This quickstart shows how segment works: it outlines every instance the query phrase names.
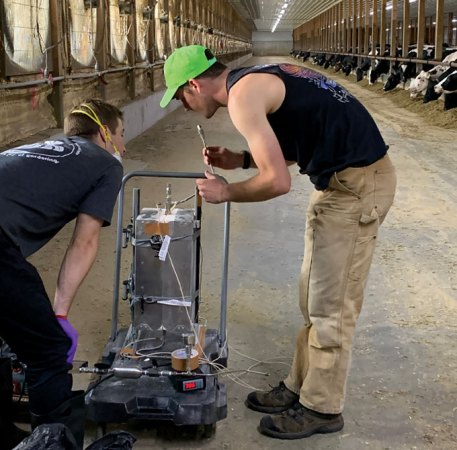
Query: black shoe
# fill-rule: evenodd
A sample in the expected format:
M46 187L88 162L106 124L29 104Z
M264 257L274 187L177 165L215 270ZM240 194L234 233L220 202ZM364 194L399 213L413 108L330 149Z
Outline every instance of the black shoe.
M287 410L297 403L299 402L299 396L288 389L283 382L280 382L278 386L274 387L270 392L262 392L258 391L250 393L245 401L245 405L249 408L255 411L267 413L279 413Z
M323 414L307 409L298 402L294 407L278 415L268 416L264 416L261 420L259 426L260 433L276 438L283 439L299 439L307 437L317 433L330 433L340 431L344 425L343 416L340 414Z

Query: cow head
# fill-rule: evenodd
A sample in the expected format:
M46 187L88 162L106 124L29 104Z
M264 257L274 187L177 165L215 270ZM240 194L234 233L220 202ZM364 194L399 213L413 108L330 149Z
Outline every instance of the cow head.
M411 98L415 98L422 92L427 89L428 84L430 76L427 71L421 71L419 75L410 82L409 91L410 89L410 96Z
M399 70L394 71L394 69L390 74L384 86L383 90L386 92L392 90L400 83L401 79L401 71Z
M447 94L451 93L455 93L457 90L457 70L455 70L445 78L438 83L434 88L436 93L438 94L445 93Z

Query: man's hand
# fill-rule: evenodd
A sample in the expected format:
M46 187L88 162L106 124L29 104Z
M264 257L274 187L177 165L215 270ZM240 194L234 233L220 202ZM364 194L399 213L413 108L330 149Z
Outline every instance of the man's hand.
M228 193L227 184L221 177L212 174L207 171L205 173L206 179L197 179L196 182L199 192L200 196L207 202L216 204L225 202L230 200L228 198Z
M202 149L204 163L209 166L210 165L226 170L230 170L242 167L243 161L243 153L234 152L224 147L214 146L210 146Z
M67 353L67 361L70 365L73 362L77 347L78 339L78 333L70 323L66 317L67 316L56 316L59 323L65 333L71 340L71 344L70 348Z

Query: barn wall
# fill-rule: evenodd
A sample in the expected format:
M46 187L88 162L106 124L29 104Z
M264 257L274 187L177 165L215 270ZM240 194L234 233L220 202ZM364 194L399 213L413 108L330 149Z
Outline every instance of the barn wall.
M276 31L275 33L258 31L253 33L252 37L253 51L254 56L265 56L288 55L293 47L293 37L291 32L280 32Z
M64 117L74 106L87 98L101 98L126 110L140 121L132 120L132 126L139 132L162 116L162 111L155 106L164 88L163 71L164 60L177 47L192 44L202 44L211 49L221 61L233 63L241 60L252 53L251 32L247 25L235 12L230 3L217 0L202 0L195 2L188 0L137 0L130 2L107 0L84 2L80 0L1 0L0 5L0 38L3 44L0 49L0 148L18 140L62 126Z

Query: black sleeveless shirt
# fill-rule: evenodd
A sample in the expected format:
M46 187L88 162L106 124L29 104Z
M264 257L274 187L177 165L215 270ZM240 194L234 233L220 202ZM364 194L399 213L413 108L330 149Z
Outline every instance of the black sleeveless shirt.
M232 70L227 77L227 91L244 76L251 73L270 73L279 76L285 84L285 97L283 103L276 112L266 116L279 141L285 160L297 162L301 173L308 174L316 189L322 190L327 188L329 180L333 173L349 167L363 167L373 163L385 155L388 149L373 118L361 103L347 91L335 82L312 70L299 66L288 64L262 65Z

